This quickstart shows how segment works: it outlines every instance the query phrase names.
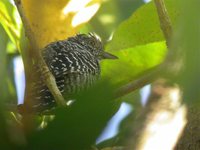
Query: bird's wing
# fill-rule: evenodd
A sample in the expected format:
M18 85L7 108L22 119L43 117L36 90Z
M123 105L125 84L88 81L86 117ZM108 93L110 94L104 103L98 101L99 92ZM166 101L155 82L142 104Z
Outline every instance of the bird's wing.
M91 73L95 71L97 67L99 67L97 62L94 59L90 53L85 50L81 50L84 49L78 45L74 43L68 43L68 41L59 41L49 44L43 51L43 57L49 68L55 77L59 77L67 74L74 73L79 73L77 74L86 73Z
M52 43L45 47L45 48L43 51L43 57L48 66L50 70L53 74L55 77L59 77L73 72L79 72L78 68L77 70L76 60L77 62L76 57L70 46L67 42L63 41L59 41Z

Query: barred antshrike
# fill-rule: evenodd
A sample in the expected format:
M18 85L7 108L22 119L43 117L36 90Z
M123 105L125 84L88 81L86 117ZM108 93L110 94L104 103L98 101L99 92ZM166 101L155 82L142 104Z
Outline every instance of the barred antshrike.
M117 57L104 51L102 43L100 39L95 35L90 33L88 34L78 34L65 40L53 42L46 46L43 51L42 55L49 69L54 76L58 87L61 92L66 100L67 100L71 97L69 96L91 86L94 82L94 81L98 79L100 75L100 68L99 61L103 59L116 59ZM42 80L38 80L34 82L33 91L34 91L31 97L31 109L34 111L41 112L49 109L55 107L56 103L54 98L47 87Z

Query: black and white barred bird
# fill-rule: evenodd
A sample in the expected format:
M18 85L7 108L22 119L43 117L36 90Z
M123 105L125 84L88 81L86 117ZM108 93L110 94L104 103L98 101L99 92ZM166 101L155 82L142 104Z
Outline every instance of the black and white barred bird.
M51 43L44 48L42 55L47 65L54 76L58 87L61 92L66 100L70 99L71 95L91 86L100 76L100 68L99 61L103 59L116 59L117 57L104 51L102 43L100 39L96 35L89 33L91 34L77 34L76 36L68 38L68 39ZM42 80L36 80L33 86L34 91L31 97L32 97L31 102L29 102L29 106L31 104L31 108L33 111L40 112L53 108L56 104L55 100L47 87Z

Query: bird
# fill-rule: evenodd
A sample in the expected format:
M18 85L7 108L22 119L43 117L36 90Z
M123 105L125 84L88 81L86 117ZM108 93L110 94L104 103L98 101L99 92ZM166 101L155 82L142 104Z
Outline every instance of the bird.
M42 56L46 63L50 71L55 78L56 83L58 88L66 101L70 99L72 95L77 93L92 86L100 77L101 72L100 61L104 59L117 59L118 57L108 52L104 51L104 47L101 40L97 35L93 33L87 34L77 34L64 40L61 40L53 42L44 47L42 51ZM30 101L26 103L33 112L42 112L50 110L56 107L56 102L53 96L45 84L43 80L38 79L33 82L32 88L34 92L32 93ZM36 76L40 76L39 70L37 68L35 72Z

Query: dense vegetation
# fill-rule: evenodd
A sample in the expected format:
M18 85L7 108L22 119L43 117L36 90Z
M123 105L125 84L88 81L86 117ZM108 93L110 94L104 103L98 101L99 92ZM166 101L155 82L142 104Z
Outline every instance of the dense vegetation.
M0 149L68 149L72 150L79 149L134 149L139 150L146 149L150 150L171 149L199 149L199 143L200 138L199 131L199 83L200 66L199 57L200 44L199 40L200 30L200 16L198 12L200 4L198 0L183 1L165 0L154 0L148 3L138 0L80 0L77 4L77 0L56 0L52 1L44 0L15 0L15 3L7 0L0 0L0 7ZM117 61L101 61L101 81L91 89L78 94L75 102L69 107L59 107L50 114L19 114L17 105L19 100L19 93L16 86L17 76L16 71L20 71L21 66L17 66L14 62L19 55L23 60L26 83L26 87L24 99L28 100L29 96L33 63L37 63L43 68L45 67L40 57L40 53L43 47L53 41L65 39L78 33L87 33L94 32L100 36L105 46L105 50L119 57ZM132 111L121 123L118 134L110 139L97 144L95 142L109 121L124 102L132 106ZM141 97L140 90L146 85L151 85L150 95L145 106L141 104ZM53 82L47 74L46 83ZM55 87L51 87L54 93ZM59 102L60 97L56 96Z

